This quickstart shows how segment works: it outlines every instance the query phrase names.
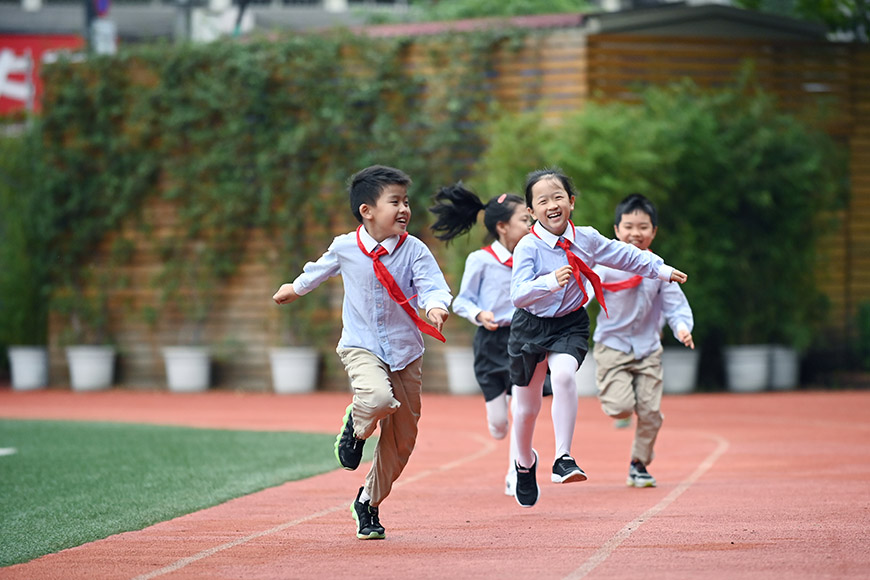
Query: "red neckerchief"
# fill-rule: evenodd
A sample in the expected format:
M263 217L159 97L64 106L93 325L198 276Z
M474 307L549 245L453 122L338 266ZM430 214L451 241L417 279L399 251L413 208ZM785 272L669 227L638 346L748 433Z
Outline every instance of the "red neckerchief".
M372 259L375 276L387 290L392 300L402 307L412 319L420 331L446 343L444 336L431 324L423 320L415 309L408 303L410 299L406 297L380 259L380 257L388 253L386 249L381 245L371 252L366 250L359 233L361 224L356 231L358 245L361 251ZM409 235L405 231L400 237L396 247L397 250Z
M605 315L609 317L603 295L603 290L599 276L590 268L570 249L571 243L566 239L560 236L556 246L561 248L565 251L569 264L572 268L572 274L580 289L583 294L583 299L581 303L581 308L588 301L588 297L585 291L583 283L581 279L581 274L592 284L596 298L604 311ZM573 223L569 219L569 223L576 239L576 229ZM532 233L541 240L541 238L532 227Z
M603 283L602 286L605 290L612 292L617 292L637 287L642 283L643 277L639 275L634 275L627 279L619 282ZM646 251L650 251L648 248Z
M480 249L490 254L500 263L510 268L512 268L513 263L512 256L508 258L505 262L501 262L501 261L495 251L491 245L484 247Z

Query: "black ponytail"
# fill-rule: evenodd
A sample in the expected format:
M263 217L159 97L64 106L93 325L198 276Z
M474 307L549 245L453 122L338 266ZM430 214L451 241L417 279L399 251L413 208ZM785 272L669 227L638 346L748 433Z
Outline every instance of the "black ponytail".
M430 226L436 238L442 241L448 241L468 231L476 222L478 213L485 207L477 195L464 187L461 181L453 185L439 189L435 196L436 204L428 210L437 216L435 223Z
M490 236L494 239L498 239L497 223L509 222L514 214L516 206L524 203L522 198L514 194L504 194L492 199L484 205L476 194L466 188L459 182L452 186L441 188L435 196L436 205L428 209L438 217L431 228L436 233L435 237L440 240L448 242L454 238L468 231L476 222L477 216L481 209L485 210L484 219L484 224Z

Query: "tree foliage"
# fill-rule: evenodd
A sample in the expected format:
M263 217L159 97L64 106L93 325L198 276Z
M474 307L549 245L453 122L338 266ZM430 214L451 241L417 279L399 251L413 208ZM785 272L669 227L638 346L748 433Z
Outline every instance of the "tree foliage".
M491 143L470 183L492 193L519 189L528 170L557 165L573 178L580 191L574 214L575 223L592 225L612 238L614 206L629 193L638 192L650 197L660 210L659 231L653 249L670 264L690 274L684 289L696 313L696 342L712 346L724 343L782 342L803 348L809 345L815 329L823 322L824 298L816 282L817 241L832 228L832 211L842 206L846 186L843 159L831 139L821 131L777 109L772 98L755 87L747 75L726 90L707 92L689 82L645 91L641 105L594 104L554 125L534 115L501 119L489 128Z

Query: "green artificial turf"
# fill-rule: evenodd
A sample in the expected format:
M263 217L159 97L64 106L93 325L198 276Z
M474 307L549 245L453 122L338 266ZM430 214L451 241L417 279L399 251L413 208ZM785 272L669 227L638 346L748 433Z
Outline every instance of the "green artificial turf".
M338 468L333 449L335 435L282 432L240 431L110 423L1 420L0 425L0 449L16 451L0 457L0 566L11 565L121 532L138 529L288 481L301 479ZM369 459L374 446L366 446Z

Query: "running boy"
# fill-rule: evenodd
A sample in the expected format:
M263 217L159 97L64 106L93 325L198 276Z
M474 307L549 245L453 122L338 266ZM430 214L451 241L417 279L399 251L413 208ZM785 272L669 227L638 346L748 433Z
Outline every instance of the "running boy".
M469 254L466 260L459 293L453 303L453 311L478 327L473 342L475 376L484 396L488 428L493 438L502 439L510 432L509 409L513 401L510 379L507 345L514 308L509 296L512 267L512 253L518 241L530 232L531 218L520 196L504 193L484 204L475 193L458 184L441 188L435 196L436 204L429 209L437 218L431 228L439 239L447 242L466 232L476 223L479 212L484 211L483 221L492 243ZM510 437L508 470L505 479L505 494L513 497L516 480L514 438ZM544 386L544 395L551 394L548 380Z
M443 341L440 331L447 316L452 296L436 261L424 243L405 231L411 215L407 190L412 180L399 169L377 165L366 168L351 177L349 189L351 211L361 224L355 231L336 237L326 252L315 262L306 263L302 273L291 283L283 284L272 298L279 304L288 304L314 289L327 279L340 274L343 281L342 334L336 350L352 383L353 401L346 409L341 430L335 444L336 458L345 469L354 470L360 465L365 442L380 424L380 435L370 470L351 505L351 512L357 524L357 537L361 539L383 539L386 531L379 521L379 507L406 465L414 448L421 409L423 332ZM421 319L417 312L418 301L432 324Z
M680 286L646 278L598 265L595 270L601 281L611 317L599 313L595 330L593 354L597 367L598 396L604 413L616 419L626 419L636 412L637 420L627 484L634 487L656 487L656 481L646 468L653 459L653 449L663 418L660 409L662 394L662 349L660 334L664 318L681 344L693 349L693 313ZM617 238L642 250L648 250L657 233L657 210L650 200L639 194L631 194L616 206L614 229Z
M591 284L602 308L606 310L599 279L591 268L599 263L654 279L685 282L687 275L664 264L661 258L620 241L606 238L591 227L575 227L570 219L574 206L576 194L571 180L557 169L533 171L527 178L525 190L526 205L536 221L531 230L515 247L510 297L517 308L512 319L508 350L511 360L511 379L514 384L517 406L514 418L514 434L517 446L517 474L516 499L521 507L531 507L536 503L540 492L536 479L538 456L532 445L535 423L541 407L544 378L549 368L553 393L552 411L556 448L551 480L556 483L584 481L588 478L570 454L578 404L575 375L588 350L589 318L583 306L589 299L584 290L586 279Z

